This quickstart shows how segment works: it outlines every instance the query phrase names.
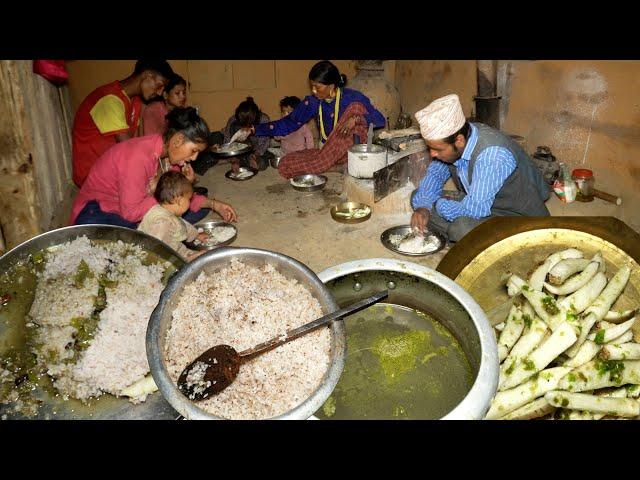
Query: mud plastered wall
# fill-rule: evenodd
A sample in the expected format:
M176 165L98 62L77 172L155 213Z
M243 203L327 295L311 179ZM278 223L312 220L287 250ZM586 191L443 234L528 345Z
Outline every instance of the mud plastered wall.
M623 204L617 208L615 215L634 229L640 231L640 136L640 61L536 61L532 62L513 62L511 70L511 92L509 109L504 126L505 130L525 137L529 152L533 151L536 145L546 145L550 147L558 159L569 164L571 168L587 168L593 170L596 180L596 188L623 197Z
M623 204L616 208L615 216L640 232L640 210L636 207L640 202L640 83L640 61L527 61L499 62L499 67L507 76L503 83L507 84L508 106L502 127L503 131L525 137L527 151L533 153L537 145L548 145L560 161L567 162L571 168L588 168L593 170L596 180L596 188L623 197ZM464 112L469 116L473 111L473 97L477 92L476 61L396 61L396 79L404 111L412 114L436 98L449 93L456 93L460 96Z

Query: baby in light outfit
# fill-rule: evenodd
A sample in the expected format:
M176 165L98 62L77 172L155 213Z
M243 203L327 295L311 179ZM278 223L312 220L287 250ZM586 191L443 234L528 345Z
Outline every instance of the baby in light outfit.
M203 242L207 240L207 233L198 233L196 228L181 217L188 210L193 192L193 185L182 173L174 171L165 172L159 179L154 194L158 204L154 206L146 213L138 227L139 230L155 237L166 243L176 251L186 261L190 261L205 252L191 250L181 242L186 241L192 242L197 238Z

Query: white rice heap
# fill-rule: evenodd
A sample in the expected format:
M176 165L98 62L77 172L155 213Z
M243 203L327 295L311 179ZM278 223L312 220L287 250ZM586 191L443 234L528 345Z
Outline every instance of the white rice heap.
M260 268L248 266L233 258L229 266L211 275L202 273L190 284L186 286L173 315L172 323L167 333L165 357L170 376L176 383L184 368L204 351L218 344L228 344L240 352L320 317L323 313L319 303L306 288L295 280L288 280L270 264ZM269 351L242 365L235 381L221 393L196 403L199 407L217 416L229 419L261 419L274 417L289 411L307 399L319 386L329 367L330 355L330 329L320 328L293 341Z
M417 235L410 236L406 239L405 235L393 234L389 236L389 241L401 251L408 253L427 253L436 250L439 245L439 240L436 236L432 235L425 236Z
M59 246L49 254L44 271L39 274L34 301L29 313L30 321L38 326L37 343L42 345L36 352L39 362L47 367L48 374L54 378L54 385L63 394L83 400L106 393L120 395L122 390L144 377L150 371L146 356L145 338L148 321L163 288L161 281L166 265L154 264L146 266L141 263L147 255L141 247L124 243L120 241L94 245L84 236ZM75 317L89 318L94 310L99 287L98 279L105 274L108 281L116 281L115 285L106 287L106 308L100 312L98 325L93 338L86 349L76 353L74 349L76 328L70 324ZM83 259L93 274L85 278L82 287L75 284L74 278ZM146 395L130 399L135 403L146 400ZM72 362L75 353L76 361Z

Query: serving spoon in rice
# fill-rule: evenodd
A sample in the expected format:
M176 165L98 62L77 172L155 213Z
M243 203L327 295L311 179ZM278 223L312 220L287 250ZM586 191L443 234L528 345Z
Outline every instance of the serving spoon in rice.
M229 345L217 345L207 350L187 366L182 372L178 380L178 388L186 397L193 401L199 401L219 393L229 386L237 377L240 367L243 363L279 346L306 334L315 329L347 315L354 313L388 297L388 291L385 290L287 332L249 349L239 352Z

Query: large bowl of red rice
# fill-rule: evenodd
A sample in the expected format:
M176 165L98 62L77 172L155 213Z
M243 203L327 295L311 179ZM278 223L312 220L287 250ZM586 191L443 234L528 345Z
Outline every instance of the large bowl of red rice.
M154 380L165 399L186 419L224 419L243 420L280 419L308 419L323 404L335 388L344 367L346 348L346 337L343 321L337 321L263 354L243 364L235 381L221 393L195 403L184 396L177 387L177 379L181 371L206 349L218 344L227 344L242 351L340 308L329 290L313 271L298 260L273 251L249 248L224 247L205 254L185 265L170 279L149 322L146 341L148 360Z

